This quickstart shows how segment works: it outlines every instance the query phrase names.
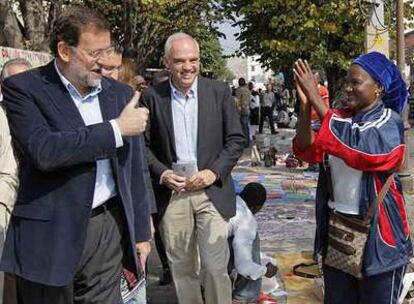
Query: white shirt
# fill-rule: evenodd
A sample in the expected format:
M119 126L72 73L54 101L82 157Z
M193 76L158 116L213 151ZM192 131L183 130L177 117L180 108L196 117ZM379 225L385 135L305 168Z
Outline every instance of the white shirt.
M274 92L270 91L272 92L265 92L264 95L264 106L267 107L272 107L275 101L275 96Z
M86 126L104 122L103 121L98 95L102 90L101 85L92 89L90 93L83 97L77 90L64 76L60 71L55 60L55 68L62 82L68 91L72 99L80 113ZM111 164L109 159L96 160L96 176L92 208L95 208L103 204L112 197L116 195L117 191ZM113 129L117 148L123 146L122 136L118 126L115 120L111 120L110 123Z
M174 86L170 80L171 91L172 113L177 162L196 161L197 159L197 149L198 127L198 102L197 77L186 96L185 96L178 90Z
M236 215L229 220L229 231L228 236L234 236L233 243L234 258L235 268L240 275L255 280L259 279L266 274L267 269L266 267L256 263L252 259L252 245L257 233L258 227L256 219L241 197L237 196L236 199Z
M350 167L341 159L335 156L329 155L329 163L331 168L331 172L334 201L329 201L328 204L330 208L345 214L359 215L360 188L362 176L362 171L357 170Z
M259 108L260 106L260 99L259 95L251 95L250 105L249 105L251 110L252 109Z

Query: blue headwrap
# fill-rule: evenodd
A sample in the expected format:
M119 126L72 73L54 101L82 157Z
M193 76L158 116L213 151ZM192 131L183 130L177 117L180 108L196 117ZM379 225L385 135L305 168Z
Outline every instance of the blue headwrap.
M399 113L402 111L407 101L408 92L406 85L398 68L393 62L388 59L382 54L378 52L370 52L362 55L353 61L353 64L356 64L360 66L376 81L384 87L384 93L382 100L385 106Z

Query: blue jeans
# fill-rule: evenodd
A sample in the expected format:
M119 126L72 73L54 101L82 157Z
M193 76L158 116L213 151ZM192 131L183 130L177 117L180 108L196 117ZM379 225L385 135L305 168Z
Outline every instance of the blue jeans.
M262 279L260 278L256 280L249 279L242 276L238 275L236 280L234 284L234 290L233 288L232 298L239 301L243 301L248 302L257 300L260 292L262 283ZM253 243L252 248L252 259L255 263L259 264L261 263L260 254L260 242L259 235L256 233L256 237ZM233 263L233 265L229 265L229 269L234 267L234 255L231 244L230 242L231 254L230 263Z
M247 114L242 114L240 115L240 119L242 130L242 131L246 139L245 147L249 147L250 141L249 124L249 115Z
M144 287L138 291L133 295L132 295L128 301L122 301L122 303L120 304L145 304L147 303L146 298L146 288L144 284Z

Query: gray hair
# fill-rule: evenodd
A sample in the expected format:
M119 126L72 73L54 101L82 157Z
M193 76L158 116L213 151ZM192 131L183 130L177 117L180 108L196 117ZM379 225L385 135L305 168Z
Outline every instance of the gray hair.
M9 67L16 65L21 65L25 66L29 69L31 69L32 68L32 64L27 60L23 58L14 58L16 59L11 59L4 63L0 76L0 82L3 82L6 78L10 76L8 71Z
M164 48L164 58L167 58L168 54L169 55L172 45L172 43L176 40L185 38L190 39L194 42L199 53L200 51L200 50L198 42L191 36L183 32L178 32L169 36L166 41Z

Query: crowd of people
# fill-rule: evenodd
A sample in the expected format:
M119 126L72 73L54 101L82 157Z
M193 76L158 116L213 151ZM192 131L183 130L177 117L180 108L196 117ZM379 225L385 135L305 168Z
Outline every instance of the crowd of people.
M248 84L244 78L239 78L237 88L233 88L233 95L235 102L240 114L240 119L242 126L243 133L248 140L245 147L248 147L255 136L256 133L263 134L263 129L266 121L272 135L277 133L276 128L289 128L294 129L296 126L298 113L296 89L289 90L284 84L276 85L270 82L265 85L264 91L260 88L256 89L256 84L251 81ZM326 87L321 84L320 86L327 95L328 106L329 104L329 93ZM317 72L314 77L319 77Z
M122 279L130 289L145 274L147 258L151 250L150 241L154 238L164 271L159 284L173 283L180 304L204 304L257 303L263 277L273 277L278 269L272 264L261 265L258 226L254 216L266 202L266 189L258 183L250 183L236 196L231 171L257 131L262 134L266 119L272 134L278 133L275 127L298 127L293 146L296 156L307 162L321 164L316 201L317 231L315 241L315 254L322 256L326 304L368 304L397 303L404 275L412 250L401 185L395 172L402 165L405 148L400 113L407 99L407 90L398 70L392 62L379 53L365 54L354 60L346 80L347 99L344 109L329 109L329 94L306 61L298 60L294 66L296 89L291 92L283 86L276 90L270 82L263 93L241 77L233 95L227 84L200 76L200 49L197 40L184 33L175 33L166 40L163 61L166 68L152 79L135 74L133 61L122 57L123 50L112 40L110 24L99 13L87 8L68 6L58 17L49 45L55 58L48 64L34 69L24 59L14 59L5 64L1 73L0 144L0 203L12 214L2 213L0 226L6 234L0 265L5 274L5 295L8 303L31 304L58 303L122 303ZM351 224L369 218L366 242L354 244L358 230ZM334 263L328 258L339 253L347 263ZM348 261L354 253L362 251L360 259ZM229 275L234 269L237 275L233 283ZM297 114L287 113L297 103ZM345 228L338 228L337 219L342 219Z

